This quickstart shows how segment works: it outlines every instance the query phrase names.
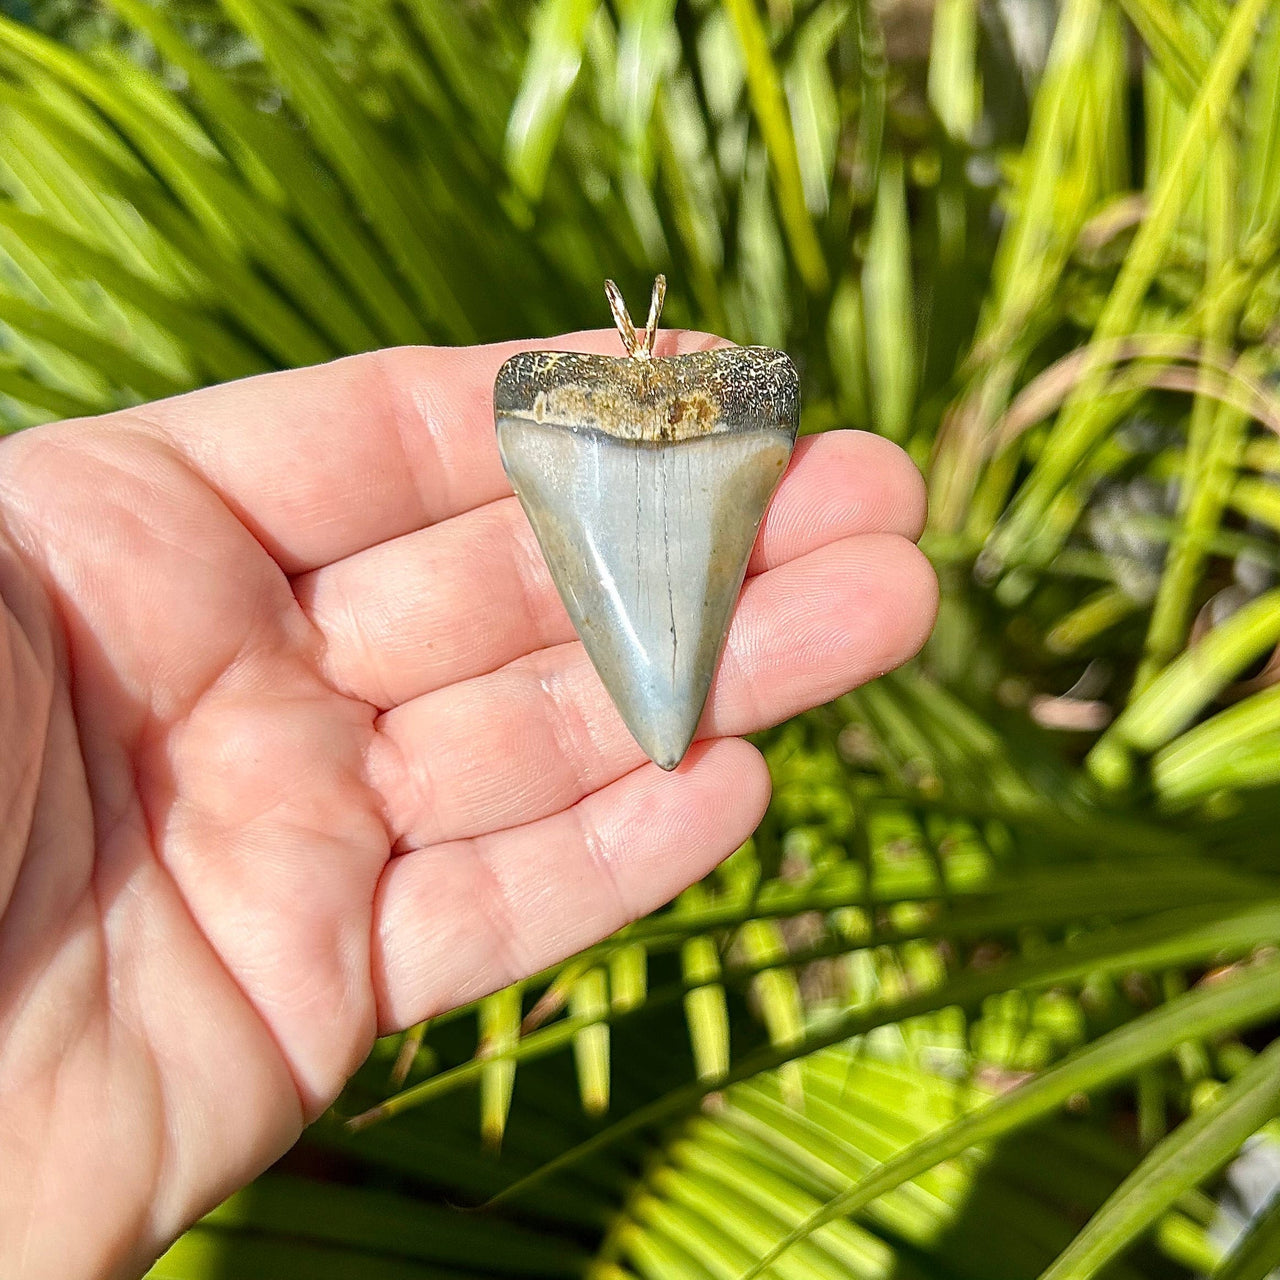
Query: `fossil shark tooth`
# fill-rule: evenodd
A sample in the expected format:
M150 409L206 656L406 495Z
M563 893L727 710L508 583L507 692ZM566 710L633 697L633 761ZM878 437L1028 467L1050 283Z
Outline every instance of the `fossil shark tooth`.
M787 355L762 347L730 347L669 357L652 356L665 281L658 276L647 326L638 335L612 282L605 285L626 352L622 357L556 352L524 352L508 360L497 376L493 397L501 460L533 528L554 582L587 653L630 732L651 759L667 770L678 766L694 736L711 685L761 519L791 455L799 420L799 378Z

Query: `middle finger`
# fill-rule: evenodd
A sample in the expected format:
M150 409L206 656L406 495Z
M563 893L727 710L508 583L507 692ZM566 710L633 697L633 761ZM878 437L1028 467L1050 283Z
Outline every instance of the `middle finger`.
M531 530L515 498L508 498L390 541L294 579L295 595L325 639L324 661L329 682L348 695L386 709L454 683L492 672L523 656L574 639L574 631L552 583ZM765 517L747 573L754 575L845 537L869 533L891 533L918 538L926 512L923 480L907 456L892 443L863 432L839 431L801 441Z

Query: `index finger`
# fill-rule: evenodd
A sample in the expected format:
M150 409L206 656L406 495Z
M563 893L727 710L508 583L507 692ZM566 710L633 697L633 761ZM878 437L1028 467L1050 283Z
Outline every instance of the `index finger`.
M616 330L597 330L549 338L466 348L400 347L359 355L306 369L262 375L154 403L119 415L174 446L290 575L308 571L511 493L496 448L492 403L493 382L502 363L520 350L554 349L623 354ZM659 335L656 354L671 355L718 345L720 338L672 329Z

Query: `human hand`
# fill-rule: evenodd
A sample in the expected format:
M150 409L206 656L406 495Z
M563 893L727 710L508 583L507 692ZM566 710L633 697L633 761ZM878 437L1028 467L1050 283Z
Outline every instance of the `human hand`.
M673 775L648 763L618 718L576 639L498 461L490 400L495 371L513 351L539 345L616 352L617 335L606 333L464 350L398 349L223 386L118 414L33 429L0 444L0 1226L0 1274L12 1280L136 1275L192 1220L273 1161L332 1100L380 1034L405 1026L539 970L669 900L749 836L767 804L769 777L759 753L736 738L826 700L901 663L923 643L937 607L934 575L912 543L924 520L923 482L903 453L872 435L843 431L801 441L765 519L697 744ZM711 345L702 335L663 333L659 354Z

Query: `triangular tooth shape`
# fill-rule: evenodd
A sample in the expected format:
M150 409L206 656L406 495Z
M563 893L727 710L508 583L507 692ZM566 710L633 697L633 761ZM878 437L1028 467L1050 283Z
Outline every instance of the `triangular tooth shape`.
M647 361L564 355L571 369L529 352L505 365L495 391L498 442L504 466L526 511L560 595L598 673L630 731L651 759L667 770L679 764L696 732L761 518L791 454L798 415L795 370L781 353L750 347ZM618 388L635 373L642 385Z

